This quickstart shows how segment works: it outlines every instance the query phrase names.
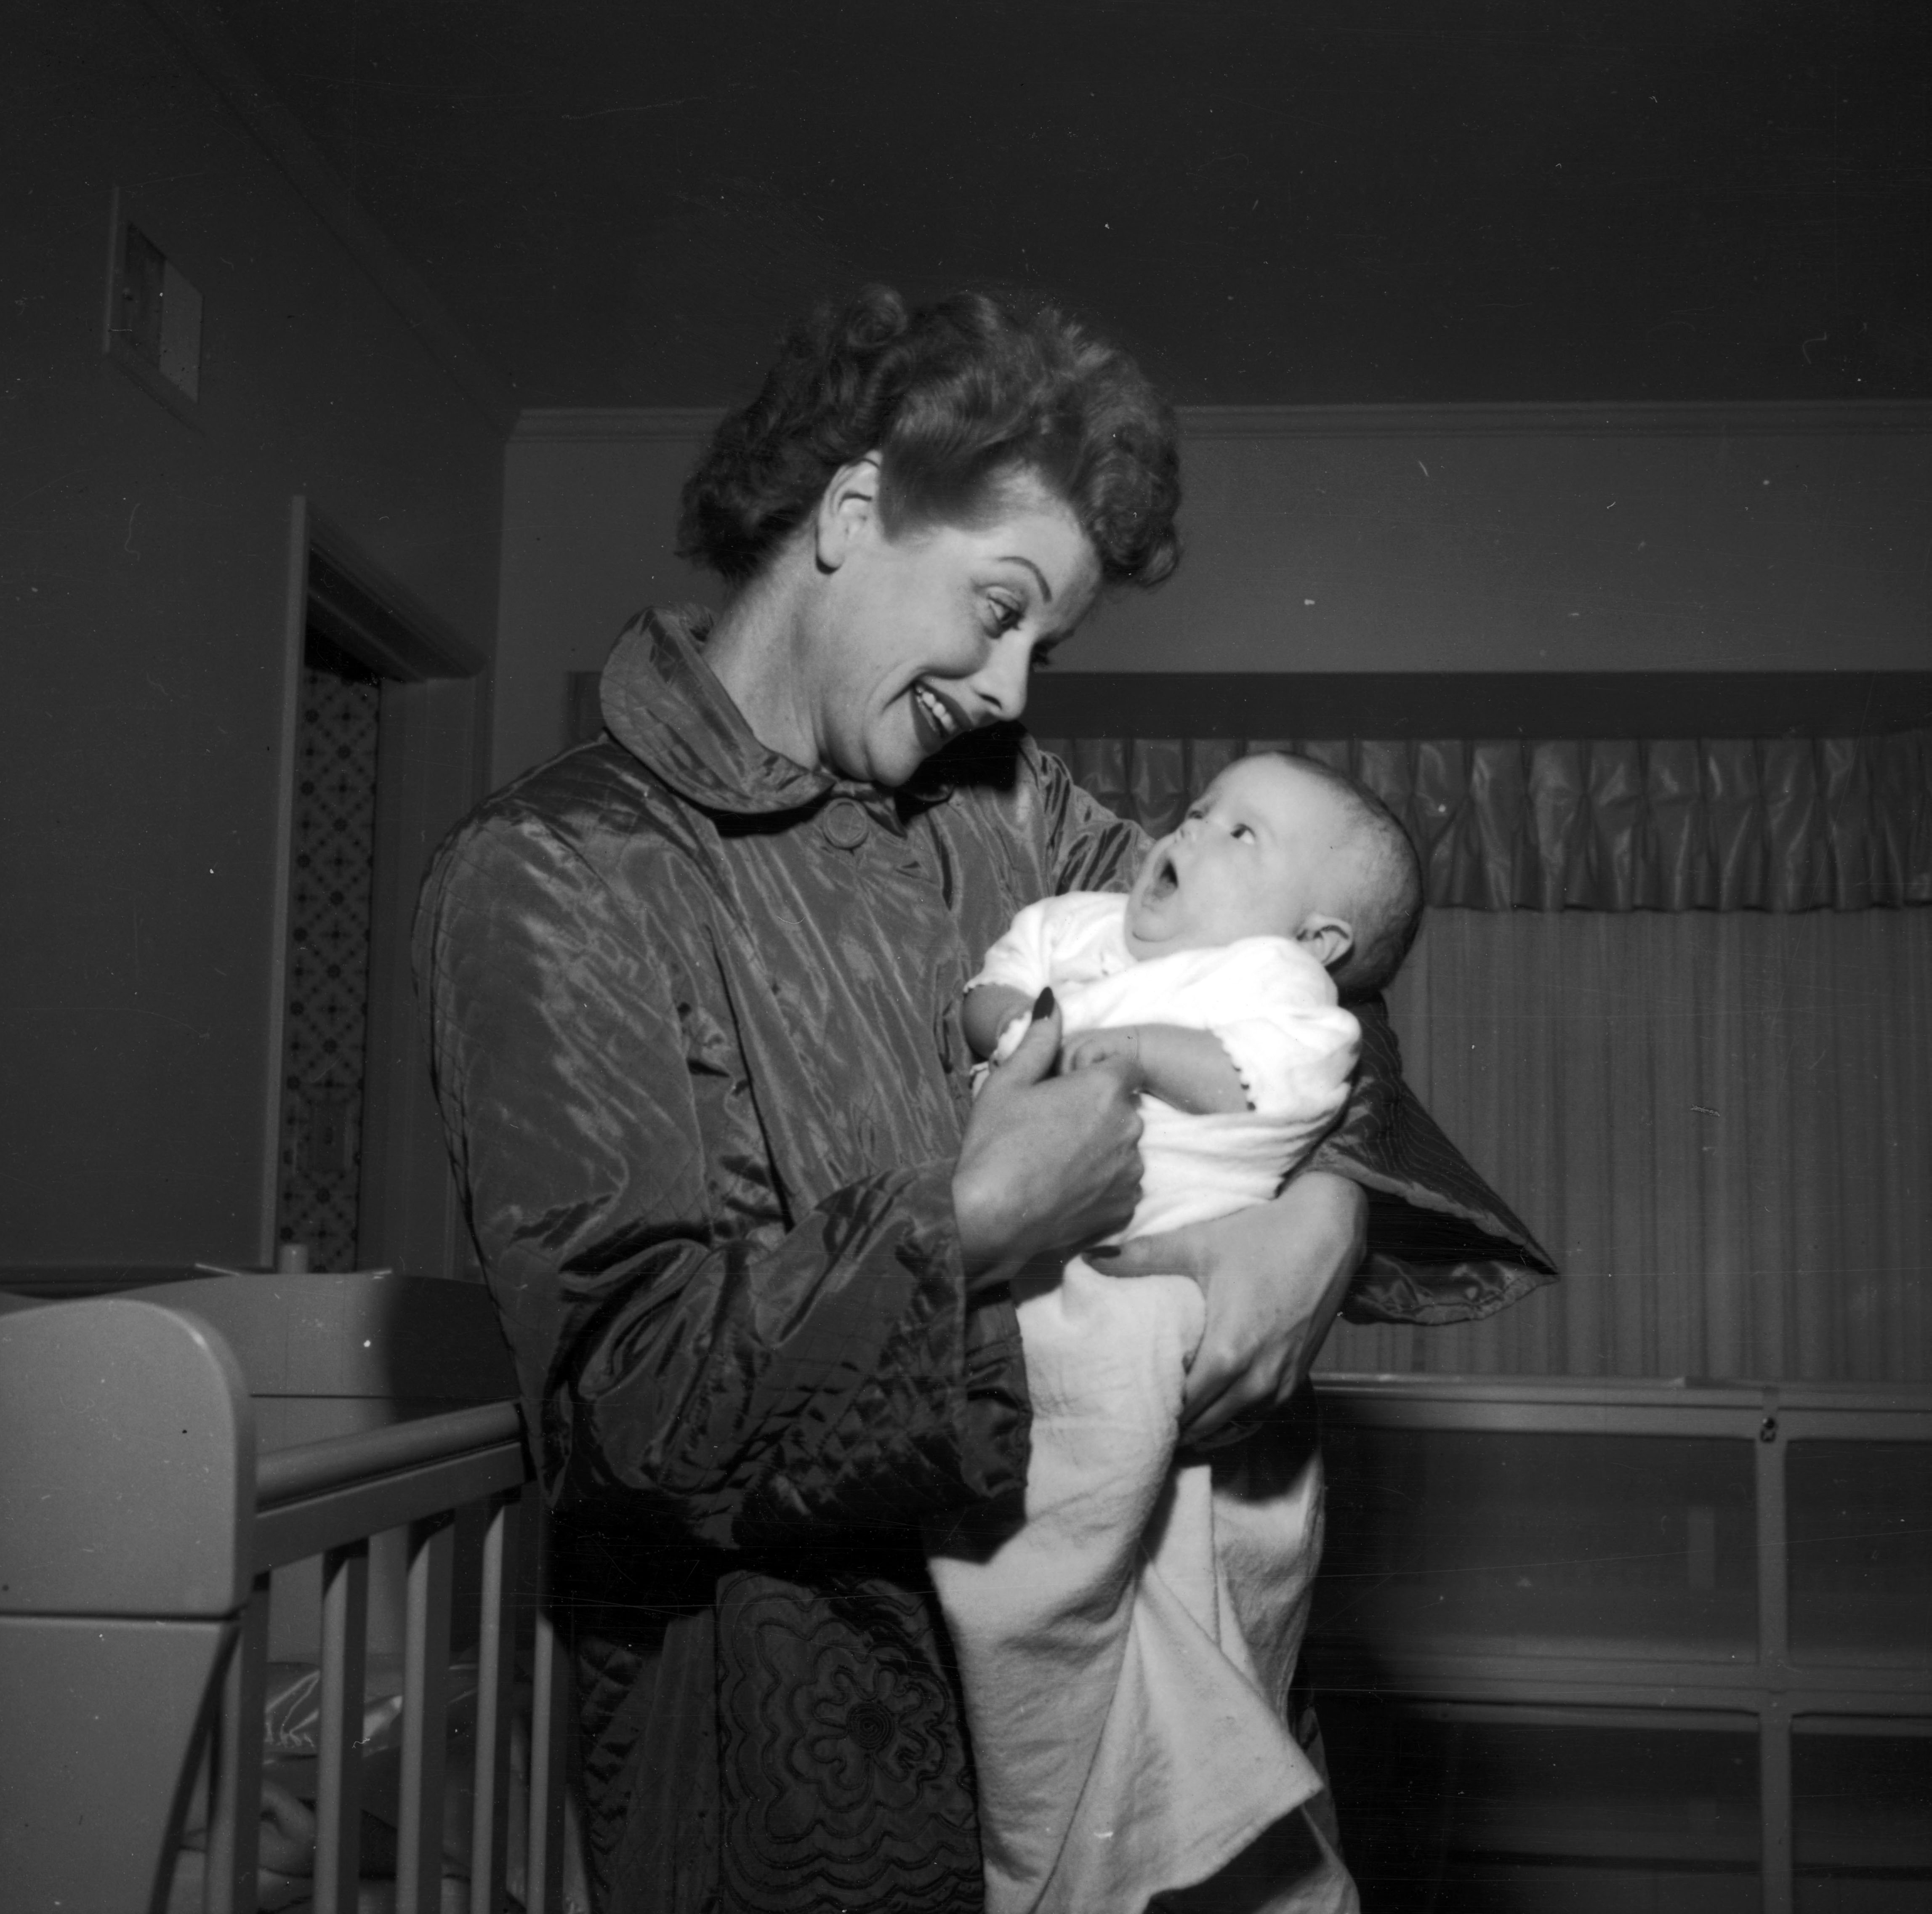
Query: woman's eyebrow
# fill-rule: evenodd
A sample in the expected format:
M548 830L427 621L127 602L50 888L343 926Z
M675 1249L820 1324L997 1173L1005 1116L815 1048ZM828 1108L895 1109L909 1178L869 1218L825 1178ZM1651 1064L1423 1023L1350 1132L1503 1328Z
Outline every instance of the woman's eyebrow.
M1018 554L1002 555L1000 562L1014 562L1024 566L1031 572L1038 582L1045 602L1050 604L1053 598L1053 592L1043 573L1032 560Z

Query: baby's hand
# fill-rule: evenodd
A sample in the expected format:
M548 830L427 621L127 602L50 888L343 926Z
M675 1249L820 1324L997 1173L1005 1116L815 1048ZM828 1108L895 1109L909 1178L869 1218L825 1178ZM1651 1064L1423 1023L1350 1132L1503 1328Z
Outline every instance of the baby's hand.
M1144 1087L1138 1028L1132 1025L1114 1028L1090 1029L1064 1038L1060 1048L1058 1067L1061 1074L1070 1074L1106 1062L1123 1067L1128 1087L1136 1092Z

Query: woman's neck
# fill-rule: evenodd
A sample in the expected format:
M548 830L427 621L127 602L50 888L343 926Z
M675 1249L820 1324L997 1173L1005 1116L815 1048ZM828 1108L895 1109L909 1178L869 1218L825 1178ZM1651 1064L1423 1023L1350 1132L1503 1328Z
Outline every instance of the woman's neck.
M719 614L704 646L705 662L732 698L759 743L808 770L820 769L822 756L809 716L800 662L802 593L782 554L766 572L744 586Z

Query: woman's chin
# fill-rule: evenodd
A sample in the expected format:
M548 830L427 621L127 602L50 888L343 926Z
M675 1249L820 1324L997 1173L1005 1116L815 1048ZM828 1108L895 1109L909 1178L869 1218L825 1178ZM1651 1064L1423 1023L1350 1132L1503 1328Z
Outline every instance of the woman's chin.
M866 778L884 789L897 789L911 782L926 764L941 751L950 740L934 727L915 723L903 728L895 727L892 734L872 740Z
M862 763L848 765L842 763L836 766L838 775L852 782L869 784L883 790L897 790L912 781L926 759L920 753L902 748L896 749L873 749L865 753Z

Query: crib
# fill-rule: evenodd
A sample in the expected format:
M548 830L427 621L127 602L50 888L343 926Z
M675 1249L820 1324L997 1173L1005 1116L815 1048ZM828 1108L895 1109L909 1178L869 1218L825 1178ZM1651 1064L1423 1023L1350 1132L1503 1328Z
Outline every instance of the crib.
M542 1529L513 1378L487 1294L475 1285L387 1276L256 1275L170 1282L78 1303L0 1299L0 1904L8 1914L194 1914L202 1910L572 1914L584 1900L566 1780L568 1667L543 1597ZM1328 1376L1322 1388L1331 1488L1329 1551L1311 1643L1351 1852L1388 1906L1630 1906L1675 1879L1684 1906L1810 1911L1921 1908L1932 1873L1932 1553L1923 1519L1932 1484L1932 1395L1923 1389ZM316 1726L307 1762L274 1760L275 1679L302 1668ZM310 1874L272 1867L287 1832L262 1807L289 1798L297 1769ZM363 1815L379 1768L394 1792L384 1820ZM1388 1883L1428 1876L1442 1892L1406 1901ZM393 1647L395 1673L376 1706L370 1670Z
M327 1914L565 1913L583 1898L565 1787L568 1665L543 1598L543 1532L512 1372L486 1292L466 1283L361 1275L208 1276L72 1302L0 1297L0 1879L13 1914L216 1914L296 1906Z

